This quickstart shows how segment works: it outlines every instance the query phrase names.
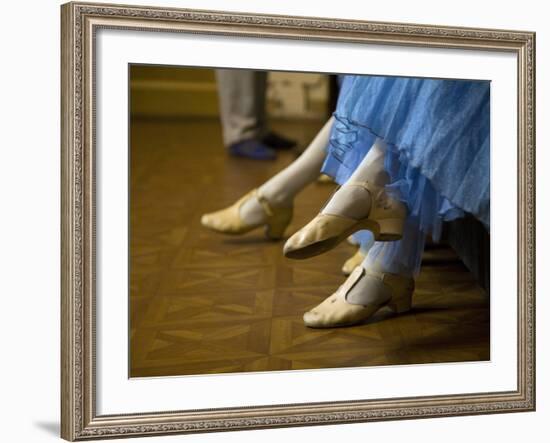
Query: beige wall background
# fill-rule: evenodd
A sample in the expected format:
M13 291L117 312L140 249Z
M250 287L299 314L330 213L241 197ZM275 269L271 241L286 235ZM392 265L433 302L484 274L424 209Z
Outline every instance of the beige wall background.
M219 114L217 88L214 69L135 65L130 68L131 112L133 116L149 118L217 118ZM284 119L326 119L329 97L329 85L328 76L314 73L270 72L268 76L267 101L267 112L270 117Z

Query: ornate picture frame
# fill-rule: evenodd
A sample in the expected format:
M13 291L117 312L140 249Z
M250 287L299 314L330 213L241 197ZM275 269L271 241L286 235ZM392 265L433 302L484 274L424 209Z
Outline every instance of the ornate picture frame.
M114 437L122 437L361 422L387 420L530 411L535 410L535 34L531 32L447 27L441 26L263 15L72 2L61 6L62 26L62 113L61 117L62 163L61 187L62 191L62 300L61 304L62 366L61 379L62 437L70 441ZM95 328L96 207L95 132L95 35L98 29L110 29L308 40L324 42L370 43L417 47L484 50L509 52L517 55L518 89L517 105L518 121L518 219L517 355L518 369L517 389L512 391L402 398L291 404L177 411L163 411L135 414L131 411L118 415L97 415L96 410Z

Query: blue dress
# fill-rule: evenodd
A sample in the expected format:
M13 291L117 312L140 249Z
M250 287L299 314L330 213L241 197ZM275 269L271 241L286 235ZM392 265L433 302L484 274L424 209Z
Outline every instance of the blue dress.
M409 210L407 222L409 232L418 230L424 234L430 234L436 241L440 236L442 223L471 213L489 229L490 216L490 83L486 81L449 80L372 76L345 76L342 81L326 159L321 172L333 177L337 183L342 184L349 178L379 137L386 143L385 168L390 177L387 192L405 203ZM420 260L418 252L413 261L418 269ZM399 250L401 240L391 247ZM419 247L420 242L407 241L408 245L414 243Z

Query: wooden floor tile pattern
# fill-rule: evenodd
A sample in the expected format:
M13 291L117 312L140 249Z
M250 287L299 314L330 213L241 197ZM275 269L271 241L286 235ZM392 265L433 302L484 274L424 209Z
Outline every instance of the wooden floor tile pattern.
M365 323L354 327L320 330L306 328L302 321L302 314L331 294L346 278L340 274L341 264L354 252L351 246L343 244L328 253L308 260L292 261L282 257L282 242L266 241L260 229L239 238L210 233L200 226L200 215L232 203L247 191L260 184L295 158L296 152L283 152L275 162L261 162L227 157L222 147L219 124L215 121L136 121L131 126L130 231L130 373L132 377L324 368L489 360L489 305L487 296L452 252L447 249L430 250L418 281L411 312L396 317L384 310ZM293 232L314 216L333 189L333 185L312 184L297 198L294 220L288 232ZM278 128L306 144L319 128L316 123L279 124Z

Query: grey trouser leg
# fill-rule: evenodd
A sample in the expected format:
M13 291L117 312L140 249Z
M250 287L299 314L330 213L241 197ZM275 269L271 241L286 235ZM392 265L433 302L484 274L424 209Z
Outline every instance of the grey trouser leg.
M236 69L218 69L216 71L224 144L228 146L239 141L251 138L259 138L265 135L265 100L267 80L267 72Z

